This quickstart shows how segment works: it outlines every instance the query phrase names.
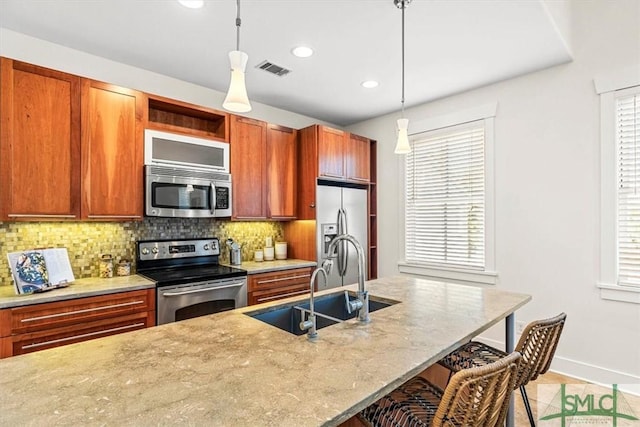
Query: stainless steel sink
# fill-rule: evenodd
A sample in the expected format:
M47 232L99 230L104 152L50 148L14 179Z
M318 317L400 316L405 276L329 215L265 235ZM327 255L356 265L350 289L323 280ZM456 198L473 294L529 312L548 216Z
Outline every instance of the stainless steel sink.
M309 301L305 300L302 302L292 302L285 304L245 313L244 314L288 332L297 335L304 335L306 331L301 330L299 325L302 319L302 312L309 313ZM316 318L316 329L320 329L343 321L355 318L358 312L348 313L346 307L345 292L340 292L316 297L314 301ZM391 300L370 296L369 301L369 311L373 312L397 303L398 301ZM348 291L347 294L350 300L356 299L355 295Z

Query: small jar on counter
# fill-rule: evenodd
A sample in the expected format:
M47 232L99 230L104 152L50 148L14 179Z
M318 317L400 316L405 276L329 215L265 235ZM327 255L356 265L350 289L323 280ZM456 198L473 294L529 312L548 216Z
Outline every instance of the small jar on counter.
M109 278L113 277L113 272L114 268L113 261L111 254L102 254L99 264L99 277L104 278Z
M127 276L131 274L131 264L129 260L127 259L121 259L118 264L117 267L116 272L117 276Z

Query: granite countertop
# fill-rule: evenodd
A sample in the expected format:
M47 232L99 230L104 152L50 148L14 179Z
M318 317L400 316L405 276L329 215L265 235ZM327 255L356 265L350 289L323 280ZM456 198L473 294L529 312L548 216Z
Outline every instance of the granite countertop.
M258 262L250 261L243 262L239 265L230 265L230 266L246 270L249 275L291 269L307 267L316 267L317 265L316 261L312 261L293 259L287 259L285 260L278 260Z
M434 363L452 349L495 324L530 300L530 296L497 290L404 277L392 277L366 282L371 295L401 302L371 313L371 323L364 324L353 320L320 329L316 341L309 341L306 336L295 336L242 314L301 299L295 298L249 307L0 360L0 425L149 425L172 424L219 426L335 426ZM335 288L317 294L335 293ZM344 288L355 290L356 284Z
M0 286L0 309L16 307L42 303L67 300L71 299L143 289L154 288L156 283L139 275L132 275L109 278L90 278L78 279L73 282L67 287L54 289L46 292L29 294L17 295L13 286Z

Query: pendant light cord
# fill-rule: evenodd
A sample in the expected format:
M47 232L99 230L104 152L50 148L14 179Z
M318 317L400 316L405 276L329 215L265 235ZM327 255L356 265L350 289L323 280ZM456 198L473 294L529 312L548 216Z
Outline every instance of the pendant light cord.
M404 117L405 90L405 12L406 2L403 0L401 0L402 18L402 36L401 40L402 46L401 52L402 64L402 89L401 108L401 112L403 119Z
M236 19L237 35L237 41L236 50L239 51L240 41L240 28L241 24L240 11L240 0L237 0L237 15Z

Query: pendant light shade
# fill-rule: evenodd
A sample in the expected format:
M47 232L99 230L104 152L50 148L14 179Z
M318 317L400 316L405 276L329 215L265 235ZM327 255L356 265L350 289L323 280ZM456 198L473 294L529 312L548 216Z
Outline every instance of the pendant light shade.
M248 98L245 82L245 70L248 59L248 55L244 52L236 50L229 52L229 58L231 66L231 78L229 88L223 104L223 108L229 111L242 113L251 111L252 108Z
M236 50L229 52L229 57L231 68L231 77L228 91L223 103L223 108L232 112L243 113L251 111L252 108L247 95L245 80L245 71L248 60L248 55L244 52L240 51L240 28L241 24L240 11L240 0L237 0L237 14L236 21L237 37Z
M408 128L409 120L404 117L405 87L405 73L404 69L405 51L404 31L405 21L405 9L412 0L394 0L394 5L402 11L402 56L401 54L402 60L402 86L401 109L402 118L397 120L397 141L394 153L397 154L405 154L410 153L411 149L408 137Z
M394 152L396 154L406 154L410 152L411 148L409 144L408 133L408 126L409 120L405 118L397 119L397 128L398 133L397 138L397 143Z

